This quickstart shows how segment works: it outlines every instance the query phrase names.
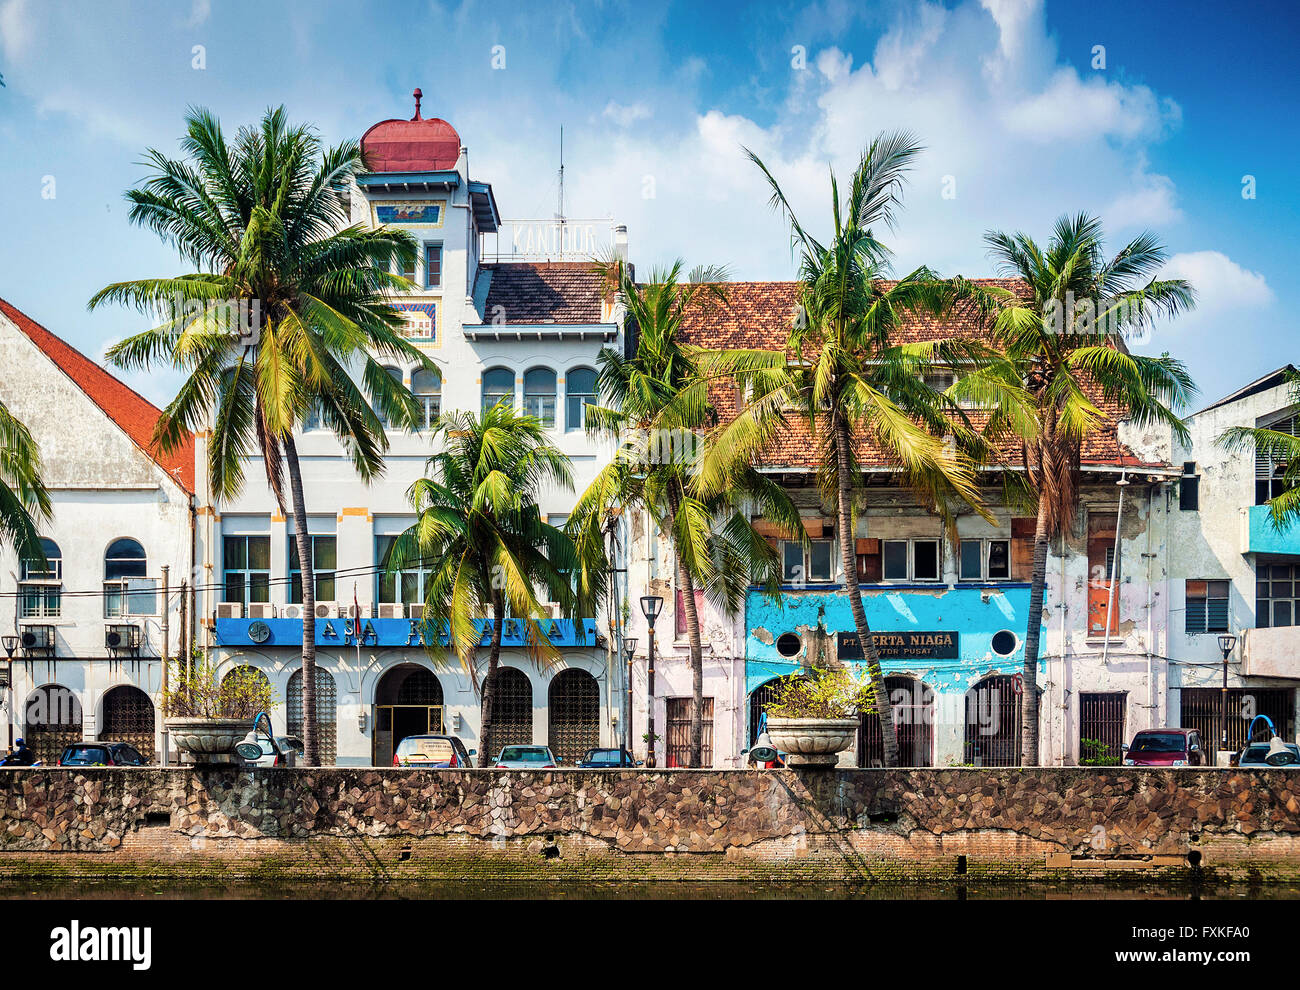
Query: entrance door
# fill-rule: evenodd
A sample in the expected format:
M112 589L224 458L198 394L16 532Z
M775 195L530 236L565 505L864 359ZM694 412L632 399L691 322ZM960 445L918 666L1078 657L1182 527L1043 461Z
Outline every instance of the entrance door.
M407 736L444 733L442 706L422 705L385 705L376 707L376 728L374 736L374 766L391 766L397 746Z

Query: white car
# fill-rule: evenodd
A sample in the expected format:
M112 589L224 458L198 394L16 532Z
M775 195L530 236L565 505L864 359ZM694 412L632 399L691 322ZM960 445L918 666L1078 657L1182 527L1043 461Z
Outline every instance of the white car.
M283 766L292 767L296 766L304 751L304 745L299 737L275 737L274 744L271 738L259 732L255 740L261 748L263 755L255 760L245 760L243 765L260 768Z
M528 770L557 769L558 763L548 746L522 745L505 746L490 768L505 769Z

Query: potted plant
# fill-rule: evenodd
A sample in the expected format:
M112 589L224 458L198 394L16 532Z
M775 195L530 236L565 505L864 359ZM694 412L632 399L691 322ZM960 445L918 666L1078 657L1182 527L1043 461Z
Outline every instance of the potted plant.
M256 715L275 706L270 685L263 675L248 666L237 667L219 678L215 663L196 648L189 663L183 665L177 660L170 663L168 688L161 694L165 728L179 750L197 764L239 762L234 750L251 729Z
M772 744L778 751L786 754L789 766L834 766L838 761L838 754L853 745L861 715L874 712L870 682L854 675L845 667L814 666L807 676L788 679L777 688L774 699L765 706L767 731Z

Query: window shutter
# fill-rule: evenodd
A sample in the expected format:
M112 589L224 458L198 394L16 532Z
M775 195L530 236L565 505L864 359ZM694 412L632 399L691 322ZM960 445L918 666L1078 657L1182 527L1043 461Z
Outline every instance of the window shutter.
M1032 580L1034 541L1036 526L1036 518L1012 518L1011 523L1011 576L1014 581L1028 582Z

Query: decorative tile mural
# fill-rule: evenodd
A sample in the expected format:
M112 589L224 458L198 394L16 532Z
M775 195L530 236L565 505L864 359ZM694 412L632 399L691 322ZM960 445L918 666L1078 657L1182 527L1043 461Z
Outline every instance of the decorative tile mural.
M445 201L383 201L373 203L375 223L380 225L442 227Z
M394 309L406 314L407 323L404 334L410 341L439 343L438 328L438 303L433 301L428 302L399 302L394 304Z

